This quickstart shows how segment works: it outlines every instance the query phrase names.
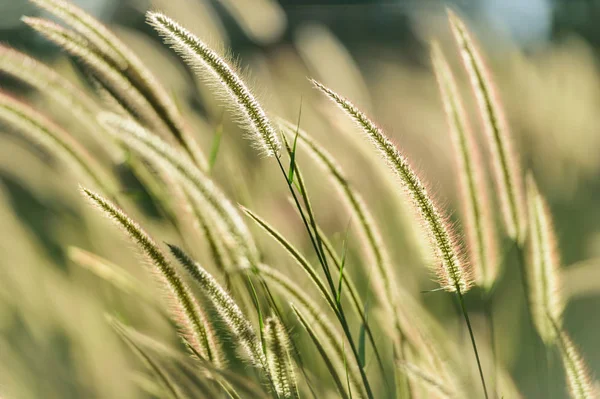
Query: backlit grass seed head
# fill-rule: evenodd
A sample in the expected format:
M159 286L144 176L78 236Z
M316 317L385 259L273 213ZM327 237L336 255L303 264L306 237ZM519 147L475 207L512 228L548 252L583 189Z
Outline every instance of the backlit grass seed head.
M497 244L493 224L490 213L490 205L487 188L482 173L481 155L478 149L452 72L438 43L434 41L431 45L431 57L449 127L454 149L453 153L458 167L464 212L467 221L466 226L469 253L475 281L477 285L489 290L495 281L498 271L498 262L496 258L496 250Z
M212 275L205 270L178 247L174 245L169 245L170 250L186 270L194 279L205 294L206 298L210 301L219 315L227 325L230 330L239 341L238 341L254 365L263 370L269 376L269 371L261 342L258 338L251 324L234 300L224 288L216 281Z
M104 60L107 65L119 71L122 75L147 101L151 106L159 119L164 122L165 133L172 133L174 137L201 168L206 169L207 163L202 152L194 140L187 124L178 108L165 89L141 60L115 35L106 27L92 16L71 3L61 0L31 0L37 5L61 20L86 41L90 50Z
M244 82L224 59L200 40L174 21L162 14L153 12L148 12L147 17L149 22L159 33L186 61L200 72L208 72L213 80L217 80L217 89L224 90L235 103L231 108L242 116L258 148L268 156L278 156L281 146L277 132L253 94ZM206 73L201 73L200 77L206 77Z
M289 338L284 326L277 317L269 317L265 323L265 338L267 349L267 358L268 364L273 380L276 391L280 398L285 399L293 399L299 397L296 385L296 379L291 354Z
M398 176L403 188L409 195L429 234L434 252L438 260L438 266L435 270L440 284L445 290L453 292L455 291L466 292L472 285L471 272L461 258L458 242L446 217L440 212L430 196L427 190L406 159L378 127L348 100L313 79L313 84L324 93L352 119L357 123L380 153L391 169Z
M199 204L208 203L227 226L229 232L236 241L240 250L238 260L241 266L248 263L256 263L258 258L258 251L251 234L236 208L218 186L185 155L145 129L134 121L109 113L102 113L98 117L101 123L105 124L113 135L142 156L157 162L176 173L186 185L188 192L192 195L197 194L200 198L196 198Z
M180 327L184 335L196 350L205 360L210 361L217 367L221 367L223 360L222 351L214 333L212 326L208 323L208 319L176 271L155 242L141 227L114 204L91 190L81 187L82 194L96 207L123 229L138 246L156 268L163 282L172 292L173 317Z
M559 328L557 324L553 322L552 326L558 339L559 346L561 357L567 380L569 394L572 399L598 399L600 395L594 381L591 377L587 366L584 359L579 350L566 332Z
M520 242L524 239L526 219L525 215L521 173L512 145L508 125L491 74L486 66L482 56L466 26L455 13L448 9L448 13L451 30L458 44L465 68L468 74L479 108L479 112L489 145L491 151L495 180L502 207L502 211L507 232L510 237Z
M119 103L125 109L134 117L138 119L164 137L170 137L167 127L153 108L146 97L136 89L125 76L98 53L97 54L85 38L53 22L39 18L23 17L23 21L45 37L59 46L72 56L81 61L92 75Z
M111 31L92 17L71 3L61 0L29 0L34 4L53 14L64 21L78 32L85 36L92 46L96 47L99 51L107 56L117 66L121 68L126 68L127 62L120 49L114 42L119 42ZM109 39L114 38L113 44Z
M65 131L43 116L28 106L6 94L0 92L0 120L16 130L34 142L40 144L60 159L67 165L82 173L96 187L111 195L116 192L114 181L106 174L102 168L83 146Z
M529 289L529 299L536 327L542 339L549 344L556 340L555 331L552 327L552 320L560 324L565 304L560 291L560 260L558 254L554 229L550 214L546 202L539 192L532 175L527 175L527 195L529 223L528 229L529 263L528 273Z

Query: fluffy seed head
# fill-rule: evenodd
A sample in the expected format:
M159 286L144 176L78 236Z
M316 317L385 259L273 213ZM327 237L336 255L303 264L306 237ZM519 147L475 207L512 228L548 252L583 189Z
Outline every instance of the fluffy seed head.
M267 359L269 368L272 376L276 391L280 398L285 399L293 399L299 397L297 390L295 373L290 351L290 344L287 332L277 317L269 317L265 323L265 338L267 349Z
M482 175L483 169L472 131L470 127L454 77L438 43L434 41L431 46L431 57L450 131L454 149L454 155L458 168L464 213L467 221L466 226L469 253L475 281L480 286L487 290L491 289L498 272L498 263L496 259L496 243L493 225L490 213L490 206L486 184Z
M239 340L242 347L254 365L260 368L269 376L269 371L261 342L258 338L251 324L234 300L224 288L216 281L212 275L205 270L196 262L191 259L185 252L175 245L169 245L171 252L194 279L205 294L207 299L212 303L216 311L227 325L229 329Z
M559 346L562 360L567 380L569 393L572 399L597 399L600 395L591 377L584 359L579 350L572 341L569 335L564 331L552 320L552 326L558 339Z
M281 146L277 133L260 104L241 78L235 73L233 68L219 55L187 30L163 14L152 12L148 12L147 17L149 22L180 55L191 65L198 70L208 72L213 81L217 81L217 88L223 90L234 100L236 105L234 110L242 116L258 148L268 156L275 156L279 154ZM203 78L207 74L201 74Z
M141 227L114 204L91 190L81 187L82 194L96 207L125 231L128 235L139 247L155 267L164 284L171 290L172 294L173 317L177 322L188 340L197 352L207 360L212 362L216 367L220 367L222 363L222 352L218 344L212 327L207 321L208 319L176 271L155 242Z
M460 257L459 245L447 219L440 211L420 179L409 164L407 160L378 127L364 114L349 101L320 83L313 80L313 84L324 93L352 119L357 123L380 153L389 166L399 179L403 188L409 195L428 232L434 251L440 265L435 269L440 285L447 291L458 291L464 293L471 287L472 283L470 270Z
M523 199L521 175L511 143L508 125L490 73L472 37L464 23L450 10L448 10L450 25L453 34L458 44L465 68L469 76L472 88L478 104L479 111L491 152L497 190L500 197L506 230L510 237L520 242L524 240L525 228L525 215Z
M527 175L527 196L529 219L528 233L529 259L528 278L530 291L529 298L536 327L543 340L550 345L555 339L555 331L551 325L553 321L560 324L564 305L560 290L559 270L560 264L553 225L546 202L539 192L532 175Z

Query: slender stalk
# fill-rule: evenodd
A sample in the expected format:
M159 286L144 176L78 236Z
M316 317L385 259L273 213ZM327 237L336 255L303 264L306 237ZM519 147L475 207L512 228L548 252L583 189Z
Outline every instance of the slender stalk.
M497 382L498 378L497 361L496 341L495 336L495 329L493 315L493 301L492 292L488 291L483 297L484 309L485 317L488 324L490 346L492 353L492 375L493 377L491 385L491 391L494 399L497 395Z
M460 290L457 290L456 293L464 318L466 324L468 329L473 349L476 359L479 373L484 393L485 398L489 399L486 385L482 367L474 335L468 314L464 302L464 298Z
M303 222L308 233L312 244L318 257L328 281L331 291L333 297L335 297L336 289L332 279L324 252L321 240L314 223L314 217L311 224L312 230L299 202L298 198L293 188L292 184L287 178L287 173L279 157L277 155L276 159L283 176L288 184L288 187L294 199L296 205L301 215ZM336 315L348 340L354 357L357 363L366 392L369 399L373 399L374 396L364 369L360 364L360 357L351 333L340 302L340 304L336 309ZM314 231L314 237L311 231Z

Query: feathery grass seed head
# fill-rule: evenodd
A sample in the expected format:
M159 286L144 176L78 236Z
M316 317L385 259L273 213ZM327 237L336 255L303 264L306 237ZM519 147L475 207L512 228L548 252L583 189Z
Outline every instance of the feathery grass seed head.
M472 280L470 270L460 257L459 244L446 217L440 211L433 201L424 185L405 158L394 145L376 125L352 103L335 92L318 82L313 80L313 84L324 93L353 120L357 123L381 154L388 165L395 173L412 200L428 231L434 251L439 262L439 266L435 270L440 284L445 290L465 292L472 286Z
M458 167L464 212L467 221L466 225L469 253L475 281L480 286L487 290L491 289L498 272L498 263L496 259L496 248L497 244L493 224L491 219L489 199L486 184L482 176L483 167L481 163L481 157L475 142L455 79L438 43L434 41L431 45L431 58L448 122L454 149L454 156Z
M280 320L273 316L267 319L265 323L265 338L267 349L267 360L276 390L280 398L285 399L294 399L299 397L298 393L294 367L291 356L290 345L288 334Z
M560 262L556 245L556 241L553 224L546 202L539 192L533 177L530 173L527 177L527 195L529 224L528 228L529 260L528 276L529 286L529 300L536 327L540 336L548 345L556 339L555 331L552 327L551 322L560 323L565 305L560 290Z
M188 288L155 242L141 227L114 204L91 190L81 187L82 194L95 206L122 228L139 247L157 269L165 285L169 287L174 295L173 306L173 316L183 330L185 336L192 344L195 350L206 360L210 361L217 367L222 366L222 351L216 339L215 333L206 316L193 297Z
M597 399L600 395L591 377L584 359L579 350L573 342L568 334L564 331L551 319L553 329L558 339L560 352L567 380L569 393L572 399Z
M502 211L508 235L519 242L524 241L526 219L521 174L512 146L508 126L492 77L476 44L466 26L455 13L448 9L448 13L451 30L458 44L465 68L469 76L472 88L475 95L491 152L496 185L502 207Z
M235 111L242 115L259 149L268 156L278 156L281 146L277 132L253 94L243 81L226 61L213 50L184 28L163 14L152 12L148 12L147 17L149 22L170 45L191 65L197 69L208 71L212 78L217 80L219 88L224 89L230 97L234 99L236 103Z
M207 298L213 305L216 311L227 325L231 332L238 338L241 345L251 360L254 365L260 368L269 376L269 371L263 349L262 344L258 338L250 322L246 317L230 295L213 277L196 262L191 259L183 250L176 246L168 244L172 253L186 270L194 279L205 293Z

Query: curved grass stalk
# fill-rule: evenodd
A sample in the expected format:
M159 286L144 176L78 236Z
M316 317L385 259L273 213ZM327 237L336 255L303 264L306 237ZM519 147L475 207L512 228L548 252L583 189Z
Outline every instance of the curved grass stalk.
M362 398L366 397L362 383L362 378L355 366L350 366L345 361L346 355L340 339L340 335L337 330L321 311L320 306L313 301L301 288L281 273L276 270L265 265L260 265L259 268L261 274L268 282L272 283L277 290L287 297L286 299L302 311L305 317L309 318L311 326L315 329L315 336L324 338L326 342L321 342L322 347L327 356L338 371L345 369L344 364L348 366L349 378L355 394Z
M135 242L156 268L164 284L169 287L173 294L172 302L173 318L177 321L185 336L192 344L195 350L205 359L213 363L218 368L223 364L223 354L210 322L177 272L169 262L158 246L146 232L120 209L101 196L87 189L82 187L81 192L88 200L125 231L131 239Z
M497 193L500 197L505 225L508 235L518 243L524 240L526 222L522 189L521 173L511 144L509 130L491 74L486 66L483 58L466 26L455 13L447 9L451 30L458 44L465 68L468 73L473 91L476 98L480 114L492 155L491 160L495 174Z
M431 45L431 58L445 110L453 144L455 159L458 167L464 212L467 221L466 226L469 252L474 275L475 283L486 291L490 291L498 275L498 263L496 259L497 245L490 213L491 208L486 185L482 173L481 156L476 146L472 130L468 124L468 119L452 72L438 43L434 41Z
M529 303L535 326L540 336L546 345L551 345L556 339L555 329L551 326L553 322L561 325L562 315L565 305L560 292L560 276L559 272L560 262L556 245L556 240L553 225L546 201L539 192L532 175L527 175L527 195L529 224L528 228L529 236L529 266L528 270L529 290Z
M270 380L271 378L270 372L261 341L256 334L252 325L229 294L220 285L211 275L177 246L168 244L170 249L179 262L194 279L205 294L207 299L211 302L216 311L226 324L255 366L261 369Z
M58 156L68 165L80 171L98 188L110 195L116 194L116 184L111 177L106 174L101 167L81 145L66 132L26 105L5 94L0 92L0 120L17 130L33 141L42 145L53 154Z
M393 308L396 301L394 292L397 286L390 262L390 258L382 237L373 217L369 211L367 206L359 193L354 190L340 167L329 153L300 129L296 129L291 123L281 120L281 124L285 134L292 135L297 133L301 143L305 145L310 155L327 170L346 207L350 210L353 219L359 227L359 231L367 253L367 264L374 264L375 278L374 292L380 292L384 295L378 299L391 321L395 320L395 312Z
M598 397L598 393L591 378L583 357L567 333L560 328L556 322L549 317L551 317L548 313L548 318L550 318L551 324L558 341L561 357L563 363L568 384L569 392L572 399L594 399Z
M158 137L151 134L138 124L131 120L126 119L113 114L104 113L99 116L100 121L108 126L113 135L142 156L155 161L173 171L196 192L210 204L218 215L227 225L229 231L243 250L247 260L237 259L241 262L253 264L258 263L258 251L249 231L237 209L209 177L191 162L189 158L169 145Z
M181 113L165 89L139 58L120 40L102 24L93 17L74 5L62 0L31 0L37 5L62 20L76 31L94 47L94 51L109 64L120 72L141 94L151 105L154 110L165 123L178 142L194 160L201 169L206 170L208 164L204 155L198 146Z
M267 350L267 360L277 393L281 399L299 399L299 394L294 369L294 365L291 356L291 349L288 334L280 320L275 317L269 317L265 323L265 338Z
M23 17L24 22L82 62L90 72L108 91L118 101L121 106L134 116L138 117L154 131L158 132L165 137L169 137L168 128L142 93L138 91L124 75L116 68L104 59L101 54L95 52L86 39L73 32L68 30L53 22L39 18Z
M192 34L171 19L159 13L149 12L147 16L149 22L170 45L195 69L207 71L211 78L215 83L216 89L224 91L235 103L234 111L240 114L255 143L256 147L267 156L278 156L281 147L276 130L272 125L264 111L250 90L223 58ZM206 78L205 73L201 77Z
M377 296L385 314L384 319L388 320L393 331L391 335L398 350L395 354L400 355L400 341L404 333L398 317L398 309L397 292L399 288L392 268L389 254L377 225L361 195L356 191L348 181L341 168L330 154L316 142L303 130L284 120L280 120L280 124L284 132L289 136L297 136L306 147L310 156L327 170L344 204L351 214L353 220L358 227L359 235L367 256L367 264L374 265L373 273L367 273L374 278L369 278L373 285L373 291ZM349 289L354 304L358 311L362 313L361 304L356 302L356 292L351 281L345 282ZM326 239L320 233L324 245L327 249ZM340 268L342 264L334 259L334 263ZM345 274L342 279L348 280ZM302 182L301 175L298 180Z

